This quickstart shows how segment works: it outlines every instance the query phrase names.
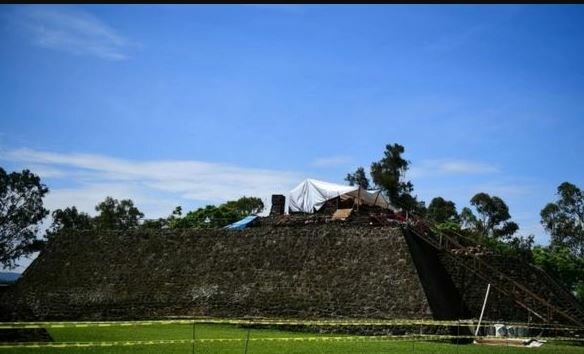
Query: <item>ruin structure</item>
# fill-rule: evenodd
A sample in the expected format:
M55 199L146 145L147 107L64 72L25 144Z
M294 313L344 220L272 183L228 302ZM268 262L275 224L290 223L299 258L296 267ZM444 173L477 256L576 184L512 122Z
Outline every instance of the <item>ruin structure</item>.
M521 261L488 254L461 253L445 245L446 236L429 235L419 228L371 225L367 223L333 222L309 222L308 218L286 223L278 220L292 218L286 215L266 218L256 226L242 231L216 230L140 230L125 232L65 232L56 236L11 289L2 295L1 305L20 320L65 320L151 319L169 316L204 316L306 318L444 319L478 318L488 283L493 287L486 308L485 319L577 324L584 319L581 305L542 271Z

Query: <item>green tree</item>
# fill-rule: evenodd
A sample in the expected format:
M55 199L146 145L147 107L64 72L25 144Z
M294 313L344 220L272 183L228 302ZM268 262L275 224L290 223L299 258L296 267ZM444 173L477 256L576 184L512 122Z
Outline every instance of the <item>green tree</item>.
M170 227L175 228L216 228L225 226L237 221L246 216L259 213L263 210L264 204L260 198L252 197L243 197L234 201L229 201L218 206L208 205L203 208L188 212L184 217L181 217L182 209L177 208L171 217Z
M383 158L377 162L373 162L371 166L371 176L374 183L377 186L387 195L391 202L408 211L421 211L421 205L417 198L411 195L413 188L413 184L409 181L405 181L405 174L409 168L410 162L404 159L401 155L405 152L405 148L401 145L396 143L386 145Z
M473 213L471 209L465 208L462 210L460 219L463 227L469 228L485 237L496 239L511 239L511 236L520 228L517 224L509 219L511 219L508 207L502 199L496 196L491 196L486 193L478 193L470 199L471 205L475 207L478 216Z
M188 212L184 217L177 220L174 224L174 228L216 228L225 226L238 220L242 217L236 210L229 208L224 205L218 206L208 205L203 208Z
M182 215L182 208L181 206L177 206L173 211L170 216L167 217L167 224L169 228L175 228L177 227L177 223L181 221Z
M38 224L44 217L48 215L49 211L43 207L43 198L49 190L41 181L38 176L25 169L21 172L6 173L4 169L0 167L0 262L4 267L13 268L17 266L16 261L20 257L28 255L38 250L42 245L42 241L37 240Z
M540 212L541 222L545 229L551 236L551 245L559 247L567 247L573 255L580 257L584 257L584 193L576 185L566 182L557 187L558 200L552 203L548 203Z
M49 239L58 233L62 230L90 230L94 228L94 223L92 218L87 213L79 212L75 206L71 207L68 207L64 209L57 209L53 211L51 215L53 220L51 225L46 232L46 237Z
M346 176L345 179L349 184L351 186L359 186L364 189L368 190L370 187L370 182L366 175L366 174L363 167L359 167L355 172Z
M471 209L467 207L464 207L461 211L460 215L459 216L460 224L461 228L470 230L474 229L478 222L478 220Z
M161 229L169 227L169 220L166 218L159 218L157 219L145 219L140 226L140 228L147 229Z
M100 213L94 219L97 227L101 229L126 230L138 227L140 219L145 215L135 207L132 200L128 199L119 201L108 196L105 200L96 206L95 210Z
M241 216L245 216L253 214L257 214L263 211L264 207L264 203L260 198L254 197L248 197L244 196L235 201L229 201L222 205L227 208L232 209L237 212Z
M181 217L182 215L182 208L181 206L177 206L169 217L170 219L175 218Z
M547 247L537 246L533 250L533 262L537 265L541 267L556 278L564 286L576 294L580 301L584 302L584 259L581 257L576 257L568 247L554 246Z
M529 262L532 262L532 249L534 242L534 235L525 236L517 234L519 227L516 223L510 220L511 217L507 206L501 198L494 196L492 197L485 193L478 193L471 200L471 204L477 209L477 215L468 207L463 208L459 216L459 227L472 232L471 235L474 236L479 243L499 254L520 257Z
M441 197L433 198L428 207L426 217L431 220L437 223L442 223L451 222L458 223L460 219L456 209L455 203L451 201L446 200Z

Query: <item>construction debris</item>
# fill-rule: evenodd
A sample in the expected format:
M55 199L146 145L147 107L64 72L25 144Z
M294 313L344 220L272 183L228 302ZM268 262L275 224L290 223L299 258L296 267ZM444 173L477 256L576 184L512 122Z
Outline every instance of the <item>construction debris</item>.
M474 340L474 344L482 345L501 346L516 347L533 348L540 347L547 341L531 338L527 339L515 338L505 338L489 337L484 338L478 338Z
M343 221L350 217L353 210L350 208L346 209L337 209L333 214L331 219L334 221L337 220Z

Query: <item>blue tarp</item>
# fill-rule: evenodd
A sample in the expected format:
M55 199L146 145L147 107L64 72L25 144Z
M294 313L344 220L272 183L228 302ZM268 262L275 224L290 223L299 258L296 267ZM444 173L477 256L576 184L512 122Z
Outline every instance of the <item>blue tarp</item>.
M235 230L241 230L245 228L254 220L259 216L254 215L250 215L232 224L226 226L225 228Z

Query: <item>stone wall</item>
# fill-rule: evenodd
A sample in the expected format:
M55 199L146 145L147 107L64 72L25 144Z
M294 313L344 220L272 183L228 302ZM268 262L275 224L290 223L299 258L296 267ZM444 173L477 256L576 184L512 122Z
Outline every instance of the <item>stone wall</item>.
M563 289L548 275L544 271L533 266L518 258L495 255L481 255L479 259L494 269L521 285L540 298L563 310L580 321L584 321L584 312L581 305L577 303L573 296ZM468 307L472 316L478 318L483 304L488 283L459 264L463 259L456 260L441 253L441 260L450 275L464 302ZM524 322L539 322L538 318L519 305L509 296L498 291L495 287L491 288L485 311L485 319L496 320L512 320ZM553 314L552 319L561 323L574 324L557 314ZM568 310L565 305L569 302L575 302L577 311ZM541 307L534 304L533 308L545 316L549 315ZM528 305L530 300L520 299ZM473 256L458 256L468 258Z
M438 251L423 240L408 232L404 232L411 253L433 314L434 319L439 320L450 320L472 318L472 314L468 309L459 291L460 287L455 284L450 273L444 266Z
M206 231L141 231L126 233L80 233L62 234L51 242L2 301L25 313L31 313L38 319L118 319L157 318L170 315L253 316L269 316L303 318L329 317L374 318L432 318L432 313L402 232L395 228L329 224L285 227L263 226L241 231L210 230Z
M441 252L440 256L441 262L448 271L463 301L469 312L469 317L474 318L479 318L487 289L488 283L461 265L451 257ZM528 313L514 303L513 299L499 292L495 288L491 288L483 319L496 321L500 320L526 322L528 321Z
M271 200L271 205L270 216L275 216L284 215L285 213L285 207L286 199L284 195L272 195Z

